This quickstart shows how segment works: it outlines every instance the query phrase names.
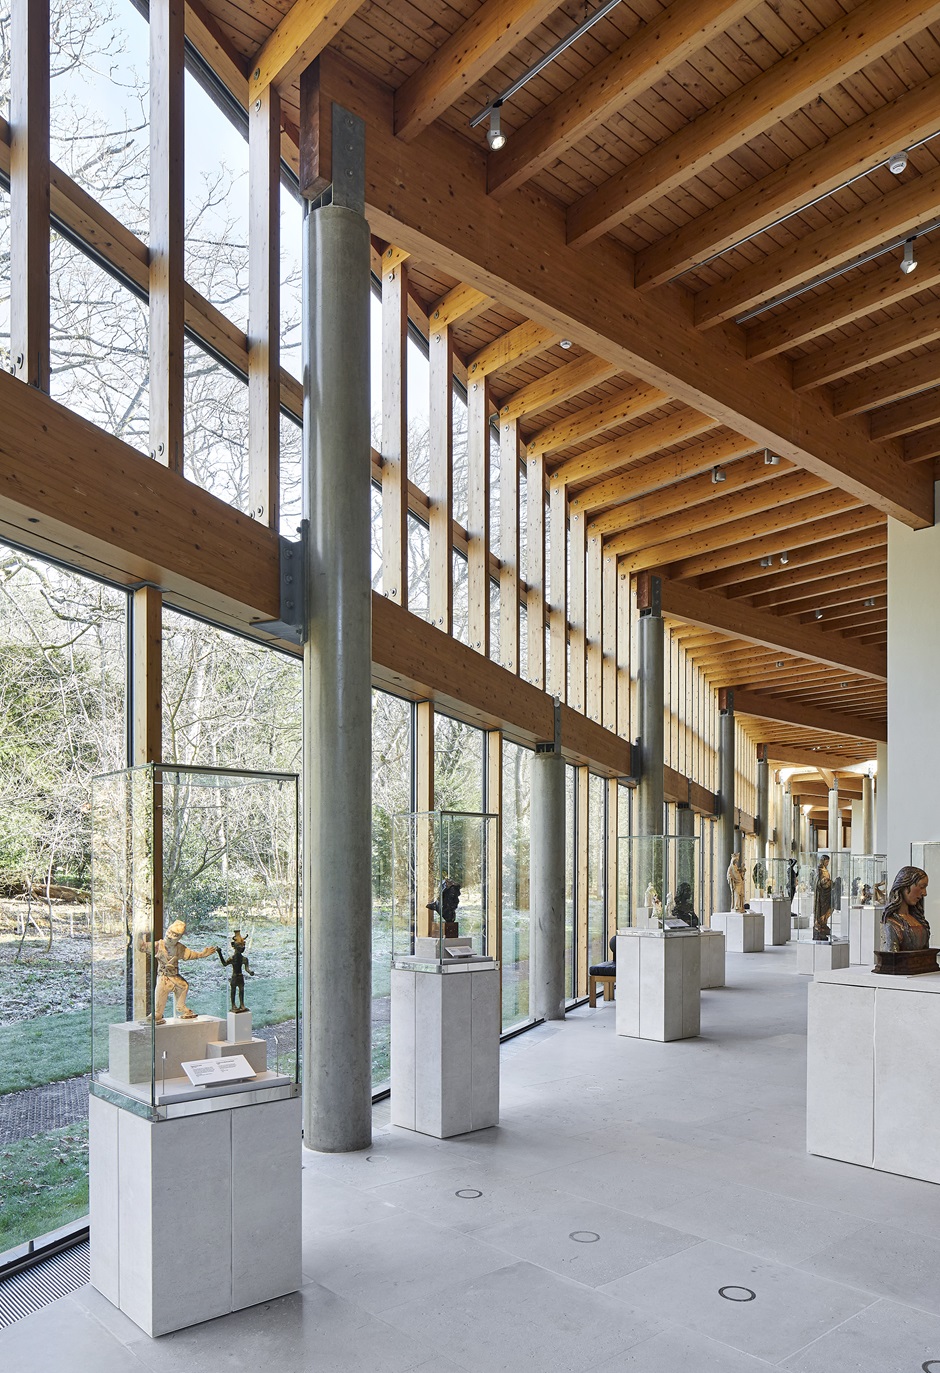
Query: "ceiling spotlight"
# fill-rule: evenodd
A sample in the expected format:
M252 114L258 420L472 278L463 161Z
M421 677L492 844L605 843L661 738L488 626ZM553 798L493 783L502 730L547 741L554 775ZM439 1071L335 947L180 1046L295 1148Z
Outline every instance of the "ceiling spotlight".
M785 664L783 660L778 660L774 663L777 669L784 668Z
M760 566L766 568L773 566L773 558L769 556L760 559Z
M716 466L712 470L712 483L715 484L721 483L726 481L726 474L720 467Z
M905 240L903 256L900 265L901 270L906 274L912 273L917 268L917 261L914 254L914 237Z
M876 603L875 597L867 597L863 603L865 607L874 607Z
M847 682L841 682L840 685L841 689L848 689L851 683Z
M506 137L501 128L500 111L498 105L489 114L489 128L487 134L487 143L491 150L498 150L505 145Z
M909 158L907 150L902 150L892 156L888 160L887 165L890 172L895 175L899 175L905 171L908 165Z
M572 346L572 341L567 338L562 338L559 342L559 346L564 350L569 350Z
M814 613L814 617L817 621L823 619L823 612L821 609L817 609Z
M780 561L781 565L787 565L789 561L789 554L785 552L780 555Z
M776 454L765 448L764 453L764 460L765 464L770 466L779 465L781 460L779 455Z

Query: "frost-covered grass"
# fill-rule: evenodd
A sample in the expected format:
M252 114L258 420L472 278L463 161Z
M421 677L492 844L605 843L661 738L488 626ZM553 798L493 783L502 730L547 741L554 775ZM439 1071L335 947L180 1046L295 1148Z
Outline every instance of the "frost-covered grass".
M0 1210L0 1251L22 1244L30 1239L56 1229L84 1215L88 1208L88 1177L87 1168L88 1130L87 1121L81 1121L34 1138L22 1140L0 1149L0 1194L4 1198Z

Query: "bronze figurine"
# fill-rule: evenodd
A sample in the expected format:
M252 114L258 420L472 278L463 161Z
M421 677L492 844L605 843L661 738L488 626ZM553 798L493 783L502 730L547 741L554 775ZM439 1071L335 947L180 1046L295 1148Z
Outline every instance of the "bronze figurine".
M461 892L460 884L446 877L442 882L439 898L427 904L427 909L435 912L440 916L444 938L457 938L459 933L459 928L456 918L457 909ZM435 938L438 932L432 928L431 933Z
M223 958L221 949L216 949L223 967L231 967L232 971L229 981L230 991L230 1011L238 1013L248 1011L244 1003L244 972L253 977L254 973L249 964L249 960L245 952L247 942L237 927L230 942L234 953L228 958ZM236 1006L236 994L237 992L240 1004Z

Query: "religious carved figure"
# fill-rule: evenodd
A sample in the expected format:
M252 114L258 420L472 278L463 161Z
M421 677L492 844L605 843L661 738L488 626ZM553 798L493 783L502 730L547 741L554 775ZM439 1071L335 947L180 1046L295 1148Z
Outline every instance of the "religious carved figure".
M727 871L727 879L731 895L731 911L743 913L745 889L744 875L741 865L740 853L734 852Z
M181 942L186 929L183 919L172 922L163 939L157 941L154 949L158 968L154 1009L156 1024L164 1023L164 1013L168 997L171 991L175 994L176 1017L185 1019L196 1018L197 1013L187 1006L188 982L179 973L179 962L202 959L220 951L217 946L209 946L198 952L191 950Z
M818 864L814 897L814 913L813 936L814 941L829 942L831 938L830 923L832 908L832 879L829 867L830 859L828 855L822 855Z
M798 880L798 865L797 860L790 858L787 864L786 888L788 897L792 901L797 892Z
M234 953L228 958L224 958L221 949L216 950L223 967L231 967L232 971L229 981L230 991L231 1012L243 1012L248 1010L244 1003L244 972L253 977L254 973L249 965L249 960L245 952L247 942L237 927L230 942ZM236 1006L236 994L237 992L240 1004Z
M872 904L872 888L870 884L864 883L861 888L860 901L861 906Z
M893 952L927 949L930 945L930 927L924 915L924 900L928 884L928 874L919 868L909 866L901 869L895 879L886 905L882 915L882 950Z

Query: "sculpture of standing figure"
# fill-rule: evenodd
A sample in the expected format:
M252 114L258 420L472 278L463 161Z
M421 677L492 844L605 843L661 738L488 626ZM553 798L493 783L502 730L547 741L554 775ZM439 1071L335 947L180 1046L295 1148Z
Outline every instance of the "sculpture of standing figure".
M223 967L231 967L232 971L229 981L231 1007L231 1012L243 1012L248 1010L244 1003L244 972L253 977L254 973L249 966L249 961L245 951L247 942L237 927L230 942L234 953L228 958L223 958L221 949L216 949ZM236 1006L236 992L241 1003Z
M894 880L882 917L882 950L893 952L926 949L930 947L930 927L924 915L924 901L928 884L928 875L922 870L911 865L901 869Z
M727 872L727 879L731 895L731 908L733 912L743 913L744 909L745 884L743 871L741 867L740 854L736 851L732 856Z
M830 921L832 908L832 879L829 867L830 859L828 855L822 855L818 864L814 900L813 941L831 942Z
M176 1005L176 1017L185 1019L196 1018L198 1014L187 1006L188 982L179 973L179 962L201 959L220 951L216 946L208 946L200 952L192 951L181 942L186 929L183 919L172 922L163 939L156 941L155 956L158 968L154 1009L156 1023L164 1024L164 1013L169 993L174 992Z

